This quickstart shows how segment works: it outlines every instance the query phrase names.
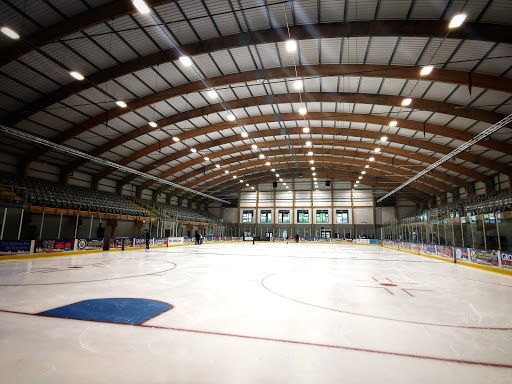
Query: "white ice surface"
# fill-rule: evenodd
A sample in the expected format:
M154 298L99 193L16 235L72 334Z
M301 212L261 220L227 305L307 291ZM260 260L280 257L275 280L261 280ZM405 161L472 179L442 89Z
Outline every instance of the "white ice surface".
M0 262L0 383L395 383L512 383L512 277L376 247L332 244L227 243L179 247ZM117 297L155 299L171 304L175 307L139 326L134 326L42 317L33 314L84 300Z

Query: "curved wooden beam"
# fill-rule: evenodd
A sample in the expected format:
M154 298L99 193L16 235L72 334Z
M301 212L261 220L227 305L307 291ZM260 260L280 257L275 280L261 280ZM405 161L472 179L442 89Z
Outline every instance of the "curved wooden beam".
M176 124L191 119L210 114L225 111L219 103L210 106L194 109L156 121L158 127L153 127L148 124L118 137L97 148L90 153L94 156L100 156L105 153L136 138L172 124ZM414 98L413 102L416 109L449 114L455 116L482 121L493 124L503 119L506 115L481 109L461 106L457 104ZM399 106L403 98L399 96L367 94L341 93L305 93L303 97L305 101L356 103L392 106ZM396 119L399 123L399 127L421 132L425 129L429 133L463 141L471 140L476 135L456 129L428 123L424 126L421 122L403 119ZM332 117L336 120L386 125L393 119L384 116L336 113L324 113L325 120ZM181 141L224 129L236 128L238 126L231 122L224 122L192 130L176 135ZM149 146L131 155L129 159L135 159L176 143L171 139L167 139ZM479 145L508 154L512 155L512 146L497 140L490 139L482 142ZM291 103L298 103L297 94L279 94L272 96L272 104ZM268 105L269 101L266 95L250 98L252 106ZM232 109L244 108L247 104L248 99L232 100L227 104ZM73 171L88 160L78 159L66 168L66 173ZM238 121L243 124L244 119ZM288 116L293 114L282 114Z
M343 157L348 157L352 163L360 166L359 171L364 169L364 167L367 163L368 154L351 150L346 150L319 148L313 148L293 147L293 155L300 156L306 156L309 151L314 151L314 156L321 155L329 155ZM385 169L390 172L397 169L396 167L407 169L410 174L409 177L414 175L418 169L414 169L414 164L398 159L393 159L383 156L377 156L377 162L372 165L373 168ZM468 182L435 170L426 176L430 178L442 180L451 184L466 188L472 184ZM255 153L251 153L234 157L227 160L222 160L216 164L223 167L234 162L240 162L250 160L259 160ZM172 168L172 174L179 172L198 164L204 163L203 158L197 158ZM289 155L288 149L274 149L276 150L265 151L266 161L271 161L274 156ZM173 181L178 183L203 173L203 169L197 171L193 171L181 176ZM240 154L240 151L234 151L230 149L225 151L220 151L210 156L210 160L231 154ZM149 187L152 184L145 182L138 187L139 192ZM438 188L442 189L451 190L451 187L444 183L440 183ZM219 169L208 164L208 171L216 171ZM251 149L248 145L246 149ZM159 188L158 193L162 192ZM385 164L385 166L380 165Z
M392 134L387 134L388 140L392 142L424 149L437 153L448 154L452 149L446 146ZM345 128L341 129L335 128L315 127L315 134L352 136L376 140L380 140L382 133L373 131L365 131ZM465 152L457 155L460 159L492 169L505 174L510 171L510 167L480 156ZM373 151L377 145L368 143L348 141L312 139L313 145L325 145L346 146L365 149ZM381 148L384 152L396 154L396 155L421 161L431 164L438 160L434 157L413 153L387 146ZM240 135L233 135L199 144L193 147L198 151L226 144L230 144L244 140ZM477 180L485 182L487 176L461 166L450 163L444 163L442 167ZM148 172L158 166L190 154L190 150L182 150L158 160L151 164L142 168L141 172ZM251 138L262 138L272 136L282 136L280 128L251 133ZM302 128L286 128L287 135L303 135ZM305 145L305 139L290 139L290 145ZM128 183L138 177L130 175L121 181L120 186ZM276 146L273 142L258 143L260 148ZM159 174L159 178L165 178L172 174L172 169ZM251 147L240 146L235 148L239 151L247 150ZM287 146L284 140L278 145ZM107 170L100 176L104 176Z
M154 103L187 93L206 90L203 81L196 81L180 86L154 93L127 103L130 108L117 107L93 117L54 137L50 141L61 144L94 127L102 124L106 121L123 115L130 112L130 109L135 110ZM297 76L301 77L334 76L345 76L352 75L368 77L380 77L417 80L420 68L416 67L403 67L383 65L319 65L315 66L297 66ZM474 74L472 78L473 86L509 92L512 87L512 78L504 78L490 75ZM438 69L429 76L428 80L433 81L467 85L469 80L468 72L442 69ZM256 70L211 78L209 82L212 87L223 86L257 80ZM291 68L271 68L264 71L266 79L290 78ZM50 148L43 147L32 155L28 162L32 161L51 150ZM416 108L413 104L408 108Z
M211 181L211 175L207 175L187 183L185 186L189 188L203 184L199 186L202 191L207 190L211 187L233 179L232 178L232 174L223 175ZM265 168L269 171L263 160L251 162L251 168L245 168L246 164L240 164L229 168L234 171L238 171L237 173L241 178L259 171L261 168ZM442 192L419 182L414 182L409 185L414 188L431 195L440 196ZM314 165L323 170L330 169L346 170L347 166L342 165L336 162L332 163L328 162L319 162ZM371 174L382 179L392 181L402 181L404 176L394 175L388 175L383 172L380 172L373 170ZM183 192L181 189L176 189L169 193L170 198ZM358 180L359 172L352 172L353 181ZM282 172L276 168L277 174ZM305 164L308 163L305 161L298 161Z
M217 195L227 188L230 188L229 193L243 189L247 189L246 182L251 184L256 183L260 184L263 183L275 181L275 177L268 175L268 172L263 171L261 172L257 172L245 177L243 184L237 183L230 183L231 180L226 181L218 185L220 188L214 192ZM341 181L354 181L353 175L339 170L330 170L327 172L321 170L316 172L317 174L317 178L322 178ZM430 195L406 186L410 191L404 190L398 191L395 195L419 202L423 201L431 197ZM396 183L389 183L377 178L374 180L367 179L362 185L372 186L373 187L390 191L396 187ZM291 178L296 179L300 178L300 174L303 174L306 170L299 168L292 168L281 173L287 179ZM191 201L196 201L203 200L202 196L198 198L193 197Z
M313 166L325 167L325 164L334 163L330 168L340 168L352 171L359 174L362 170L366 171L368 175L373 175L388 178L397 178L404 181L414 176L417 173L411 171L392 166L373 163L371 168L365 169L364 166L369 163L364 160L350 159L334 156L325 155L327 156L317 157ZM230 164L221 171L228 170L231 178L233 176L232 172L249 167L264 165L268 159L259 159L254 156L245 155L232 159L235 162L251 160L234 166ZM297 157L296 160L290 159L296 154L290 154L285 150L281 150L278 157L272 159L272 166L267 168L269 171L271 167L276 169L276 173L279 173L278 169L283 169L283 163L288 164L302 163L306 164L310 159L309 157ZM453 186L429 178L421 179L420 183L448 192L453 190ZM203 172L199 170L181 176L174 180L175 183L181 183L194 177L200 176ZM213 173L204 176L205 180L222 175L217 172L217 174ZM139 192L146 188L145 183L138 188ZM428 193L436 190L429 187ZM157 193L163 192L160 187ZM315 155L320 153L316 151ZM383 159L380 156L379 160Z
M29 36L24 36L17 42L0 50L0 67L20 57L49 43L54 42L65 37L102 23L124 16L138 12L131 0L120 0L108 3L89 10L71 17L69 19L48 27L43 30ZM164 4L177 1L178 0L145 0L146 4L151 8Z
M339 23L293 26L289 27L291 36L297 40L308 39L369 36L402 36L438 38L445 38L447 30L447 21L424 21L420 20L408 21L380 21L358 21ZM79 82L73 82L36 101L22 111L5 119L4 124L13 125L50 106L73 95L90 88L93 84L98 85L111 80L152 66L156 66L179 58L178 53L173 49L168 49L126 62L103 70L87 77L89 83ZM179 48L188 55L193 56L220 50L227 50L251 44L280 43L288 33L281 28L270 29L223 36L183 45ZM461 39L470 39L508 43L512 43L512 27L507 25L501 25L465 22L461 27L450 31L450 38ZM12 53L4 52L0 57L13 57ZM57 34L58 38L63 38L62 34ZM80 27L80 21L74 25ZM474 77L480 76L475 72Z

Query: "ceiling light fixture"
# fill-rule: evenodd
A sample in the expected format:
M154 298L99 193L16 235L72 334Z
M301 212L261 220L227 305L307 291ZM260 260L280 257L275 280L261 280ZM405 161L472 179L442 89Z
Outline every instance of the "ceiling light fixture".
M271 172L275 172L275 168L274 170L272 167Z
M216 91L212 89L207 92L208 97L210 97L211 99L215 99L219 96L218 95L217 91Z
M382 136L380 140L384 142L388 140L387 136Z
M195 153L198 151L194 148L189 149L191 150L191 152Z
M310 164L314 164L314 160L310 160L309 162Z
M270 166L272 164L270 162L266 162L265 164L266 166Z
M247 187L249 187L249 184L246 184Z
M250 188L254 190L254 186L253 186Z
M192 60L187 56L180 56L179 59L182 64L187 67L191 66L192 64Z
M243 183L243 180L240 180L240 183Z
M150 13L150 9L147 5L143 0L132 0L132 2L137 9L141 14L146 14Z
M281 178L278 180L281 182L283 182L283 179Z
M296 40L290 39L286 41L286 48L288 52L295 52L297 49L297 44Z
M236 118L232 113L228 113L227 118L228 121L232 121L236 120Z
M423 76L429 75L432 71L434 67L432 65L428 65L423 67L420 72L420 75Z
M205 161L209 161L210 160L209 157L204 157L204 159Z
M449 28L456 28L462 25L462 24L465 20L466 16L466 14L456 14L451 20L449 26Z
M316 173L312 173L312 176L316 176Z
M220 165L218 164L215 165L216 168L220 168Z
M288 185L287 187L286 185L286 189L289 189Z
M312 156L313 154L312 150L311 152L310 150L308 153L309 156Z
M244 131L242 133L241 131L241 136L245 138L249 137L248 136L248 133Z
M280 175L278 174L274 175L277 177L280 177Z
M364 177L360 176L359 175L358 179L362 179Z
M69 72L71 76L75 78L76 79L81 81L85 79L85 77L83 75L76 71L73 71Z
M301 90L303 87L303 81L299 79L298 79L294 81L293 85L296 90Z
M158 126L157 123L156 123L152 121L148 123L150 124L149 125L154 128L156 128Z
M394 127L397 126L398 122L395 120L394 120L390 122L389 125L390 127Z
M233 175L233 179L237 179L237 176L235 175Z
M316 168L315 167L311 167L311 169L313 172Z
M303 130L304 133L309 133L310 132L310 128L308 127L304 127Z
M405 98L402 102L402 106L408 106L412 103L412 99L410 98Z
M356 184L359 184L359 179L357 182L356 180Z
M374 157L370 157L369 160L371 162L375 161L375 158Z
M260 154L259 157L260 159L264 159L265 157L265 155L264 154Z
M118 100L117 102L116 100L116 103L119 107L124 108L128 107L127 106L127 104L123 101Z
M362 171L361 174L364 174L362 175L366 174L366 171Z
M301 107L299 110L299 114L304 115L307 113L307 109L305 107Z
M317 178L315 177L312 179L315 181L317 181Z
M177 137L175 135L173 138L173 141L178 142L181 140Z
M250 147L255 150L258 148L256 144L254 144Z
M375 152L378 153L382 150L378 147L376 149L375 147Z
M0 31L12 39L16 39L15 40L20 38L19 34L10 28L5 26L4 26L0 28Z
M312 145L312 142L310 141L308 141L304 144L309 147L310 146Z
M227 170L223 171L227 174L230 172Z
M369 168L371 166L367 165L366 164L365 168Z

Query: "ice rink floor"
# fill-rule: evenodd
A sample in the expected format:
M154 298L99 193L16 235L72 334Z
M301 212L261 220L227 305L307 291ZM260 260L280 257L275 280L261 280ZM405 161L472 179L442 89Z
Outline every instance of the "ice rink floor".
M0 262L0 383L360 383L512 383L512 277L377 247L337 244L226 243L45 258ZM39 313L93 299L147 299L171 308L135 325L43 316ZM108 316L110 311L103 306L100 315Z

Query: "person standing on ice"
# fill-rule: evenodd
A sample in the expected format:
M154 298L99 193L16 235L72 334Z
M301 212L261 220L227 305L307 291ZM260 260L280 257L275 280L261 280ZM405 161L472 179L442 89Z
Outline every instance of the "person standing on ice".
M149 249L149 242L150 236L148 230L146 229L145 237L146 243L146 249Z
M196 245L199 245L200 243L200 235L196 230L195 235Z

